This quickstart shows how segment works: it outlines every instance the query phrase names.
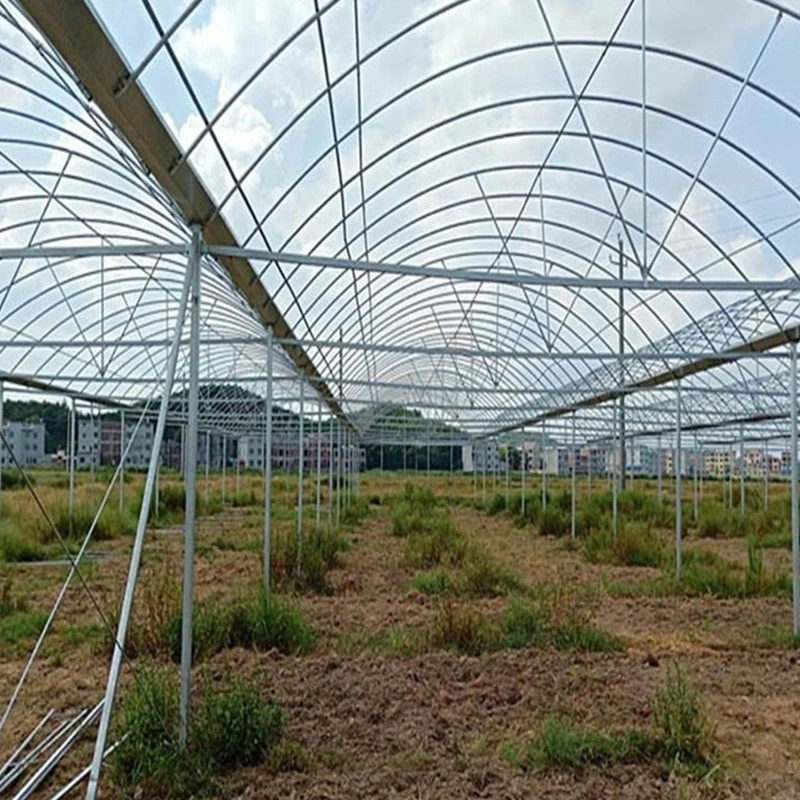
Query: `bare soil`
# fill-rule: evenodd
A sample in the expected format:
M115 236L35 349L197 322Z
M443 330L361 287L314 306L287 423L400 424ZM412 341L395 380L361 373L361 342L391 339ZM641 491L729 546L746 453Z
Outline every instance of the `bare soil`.
M287 736L310 753L309 769L274 774L261 767L239 772L226 779L224 796L247 798L631 798L800 798L800 662L795 651L758 645L752 631L767 625L789 626L792 611L788 599L725 601L706 597L626 598L609 596L602 589L603 581L636 579L657 573L653 570L589 565L561 542L541 538L502 515L494 517L464 506L452 510L457 524L527 581L584 585L596 593L595 623L625 639L625 652L589 655L531 649L474 657L438 652L405 658L348 650L342 643L354 635L379 634L392 625L427 625L436 602L411 590L412 573L402 562L402 542L389 534L388 510L382 505L351 534L352 545L331 577L334 592L329 596L303 596L299 601L320 631L320 643L311 654L299 657L235 650L214 657L213 670L234 669L260 677L266 695L281 701L288 714ZM549 715L562 714L605 730L650 724L650 700L676 659L699 688L716 725L723 766L706 781L669 775L660 765L637 765L569 771L524 772L503 758L503 743L530 738ZM77 586L69 592L52 645L46 645L0 744L2 760L49 707L61 714L98 702L108 669L106 655L84 628L98 619L87 594ZM260 536L260 515L239 510L204 521L198 540L197 581L199 597L228 596L257 584L261 569L258 551L220 549L212 544L221 535L244 543ZM89 569L89 584L105 609L113 606L127 573L127 541L106 545L115 554ZM15 585L24 585L31 607L49 608L65 569L15 566ZM181 564L181 539L178 531L158 533L147 547L146 568ZM9 697L31 643L0 654L0 700ZM91 741L81 743L40 797L48 797L89 759ZM746 553L744 542L725 541L726 558Z

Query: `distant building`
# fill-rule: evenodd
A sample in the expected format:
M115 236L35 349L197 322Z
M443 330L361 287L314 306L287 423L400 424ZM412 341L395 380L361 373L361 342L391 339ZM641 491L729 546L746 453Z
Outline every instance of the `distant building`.
M3 432L12 453L7 450L4 443L0 443L0 466L13 466L14 462L11 453L15 456L17 461L23 466L36 466L44 463L45 457L44 443L45 439L45 427L43 423L37 422L16 422L12 421L4 423Z
M85 468L102 464L115 465L119 463L123 448L128 449L125 463L126 467L146 467L149 463L154 441L154 424L143 420L137 429L138 420L125 420L124 439L121 434L122 428L120 420L90 418L78 420L76 435L76 468Z
M500 468L499 453L497 443L493 441L480 441L470 445L462 445L462 464L463 472L469 473L486 471L492 473Z

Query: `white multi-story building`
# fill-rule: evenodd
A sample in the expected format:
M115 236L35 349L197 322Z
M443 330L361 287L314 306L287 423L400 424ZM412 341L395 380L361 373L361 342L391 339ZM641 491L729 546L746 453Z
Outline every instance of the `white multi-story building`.
M43 423L35 422L21 422L12 421L4 423L3 433L13 454L22 466L35 466L43 463L45 456L45 427ZM0 466L14 466L14 460L4 444L0 442Z
M119 420L89 418L78 420L76 435L76 468L86 468L103 464L118 464L124 447L128 450L125 462L126 467L147 467L154 443L154 423L144 421L137 427L138 420L125 420L123 441L121 434L122 427Z
M492 472L500 468L499 453L497 443L493 441L480 441L470 445L462 445L462 459L463 471L468 473L485 471Z

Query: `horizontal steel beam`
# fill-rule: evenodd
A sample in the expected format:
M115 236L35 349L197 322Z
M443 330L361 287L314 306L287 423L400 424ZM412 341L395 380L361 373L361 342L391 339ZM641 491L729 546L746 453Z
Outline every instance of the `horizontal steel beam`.
M502 271L496 267L492 269L452 268L338 258L246 248L208 246L207 252L219 256L236 256L250 259L322 268L383 274L402 275L417 278L431 278L449 282L454 281L527 286L606 290L625 289L640 292L757 292L781 290L800 290L800 280L795 279L754 281L743 278L735 280L668 280L655 278L643 279L620 279L609 276L592 278L576 275L547 274L519 271Z

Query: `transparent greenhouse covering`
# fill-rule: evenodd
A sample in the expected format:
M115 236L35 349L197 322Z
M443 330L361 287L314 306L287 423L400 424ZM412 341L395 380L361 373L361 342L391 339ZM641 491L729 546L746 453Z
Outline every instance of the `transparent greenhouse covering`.
M432 424L426 436L461 442L535 428L566 438L574 418L582 442L612 437L623 405L627 436L673 435L680 380L682 426L711 441L748 437L783 441L788 434L790 346L798 337L800 230L800 93L793 61L800 45L800 5L764 0L464 0L398 3L373 0L162 0L94 0L0 2L0 115L0 375L8 384L129 408L160 395L181 306L193 227L198 231L201 265L200 379L230 392L201 400L200 425L243 431L262 425L264 407L245 398L264 397L271 335L275 343L275 402L296 408L305 375L307 398L348 423L362 441L397 441L410 433L398 407L417 411ZM178 387L189 378L188 316L175 372Z

